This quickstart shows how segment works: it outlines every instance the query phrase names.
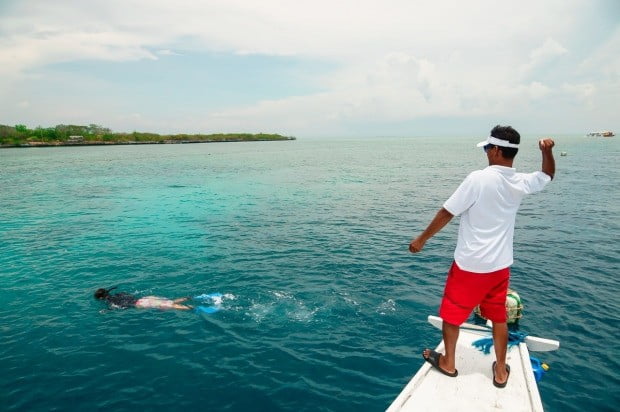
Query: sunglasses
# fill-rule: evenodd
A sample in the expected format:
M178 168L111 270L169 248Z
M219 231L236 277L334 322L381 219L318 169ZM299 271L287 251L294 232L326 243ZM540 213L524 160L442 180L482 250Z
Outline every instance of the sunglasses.
M494 145L490 144L486 144L488 145L483 146L483 150L486 154L487 152L490 148L494 147Z

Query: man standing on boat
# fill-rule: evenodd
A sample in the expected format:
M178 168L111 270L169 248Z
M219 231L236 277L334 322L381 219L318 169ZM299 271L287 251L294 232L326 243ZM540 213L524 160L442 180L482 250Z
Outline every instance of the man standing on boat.
M546 138L539 141L542 158L542 170L527 174L518 172L512 167L520 142L520 134L512 126L497 126L491 130L490 137L476 146L482 147L488 159L489 167L470 173L439 211L423 233L410 242L409 250L413 253L421 252L427 240L440 231L454 216L461 215L457 244L454 254L454 261L449 271L439 312L443 322L442 331L446 354L441 354L429 349L424 350L423 358L441 372L454 378L458 374L455 364L455 353L460 325L468 318L475 306L480 305L482 315L493 322L493 337L496 359L493 365L493 383L496 387L505 388L511 368L506 363L508 337L507 316L505 306L510 273L509 269L513 262L513 237L516 214L523 197L542 190L553 178L555 173L555 163L552 151L554 140Z

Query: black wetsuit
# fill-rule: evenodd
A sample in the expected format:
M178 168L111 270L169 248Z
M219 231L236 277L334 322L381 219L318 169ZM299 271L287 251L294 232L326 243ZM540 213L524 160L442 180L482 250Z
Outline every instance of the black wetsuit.
M125 308L134 307L138 299L132 295L123 292L112 295L107 295L106 300L111 307L116 308Z

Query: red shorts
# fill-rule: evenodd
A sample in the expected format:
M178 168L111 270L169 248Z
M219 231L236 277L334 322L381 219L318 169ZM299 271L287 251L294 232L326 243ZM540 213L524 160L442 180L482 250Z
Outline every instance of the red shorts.
M443 297L439 312L440 317L449 324L460 325L468 318L475 306L480 305L481 315L493 322L501 323L507 321L506 301L510 272L509 267L494 272L482 273L469 272L461 269L454 261L448 274Z

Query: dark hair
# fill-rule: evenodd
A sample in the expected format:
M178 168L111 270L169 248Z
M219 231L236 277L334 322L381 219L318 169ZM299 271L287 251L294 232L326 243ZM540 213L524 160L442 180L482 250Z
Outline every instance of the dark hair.
M97 299L102 299L110 297L109 292L117 288L119 286L115 286L113 287L108 289L102 288L97 289L95 293L94 292L94 297Z
M496 138L507 141L514 144L520 144L520 135L515 129L510 126L504 126L496 125L491 131L490 135ZM502 153L502 157L511 159L515 157L518 152L518 148L514 148L504 147L498 146Z
M98 288L94 294L95 299L103 299L109 295L109 293L107 289L101 288L99 290Z

